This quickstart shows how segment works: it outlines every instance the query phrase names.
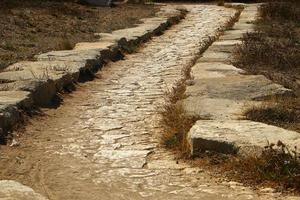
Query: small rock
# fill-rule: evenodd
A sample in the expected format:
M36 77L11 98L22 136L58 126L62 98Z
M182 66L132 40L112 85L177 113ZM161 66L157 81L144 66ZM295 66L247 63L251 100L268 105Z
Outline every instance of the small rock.
M14 139L13 138L11 145L10 143L10 147L20 146L19 145L21 144L19 142Z
M274 193L275 191L275 189L271 188L264 188L259 190L261 191L259 192L268 193Z
M186 85L191 86L195 84L195 81L190 79L191 80L186 80Z

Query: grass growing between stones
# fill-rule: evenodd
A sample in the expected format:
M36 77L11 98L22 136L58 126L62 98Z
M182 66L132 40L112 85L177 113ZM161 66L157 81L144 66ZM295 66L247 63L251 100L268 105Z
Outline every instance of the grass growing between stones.
M180 101L185 98L186 82L190 77L191 66L186 67L182 70L184 78L178 81L171 89L166 92L165 104L160 108L159 107L161 118L160 123L164 130L163 134L161 138L161 142L165 147L173 149L179 152L184 155L188 155L189 149L189 145L187 139L187 134L190 129L193 125L199 118L194 117L190 117L186 114Z
M236 50L234 65L247 71L253 74L262 74L285 86L294 90L300 96L300 44L299 46L300 38L300 1L289 0L291 1L275 2L266 3L259 8L260 14L260 20L257 21L256 32L246 34L243 39L243 44Z
M186 86L192 84L193 84L193 78L191 74L191 70L204 51L218 38L216 37L210 38L203 42L203 46L199 50L198 54L192 59L190 63L185 66L182 70L182 79L176 82L172 88L166 92L165 99L165 103L160 107L158 109L161 116L160 125L163 129L163 133L161 137L161 143L167 148L173 149L178 152L180 156L185 158L189 156L190 148L189 144L187 140L187 136L188 132L198 119L199 120L201 119L196 116L189 116L185 111L181 102L185 97ZM239 17L242 9L237 9L235 15L227 21L222 30L226 30L232 27Z
M294 97L286 96L268 99L259 107L254 107L246 111L245 115L247 119L277 126L300 132L300 101L299 97L300 93L300 44L300 2L292 0L290 1L268 2L260 7L260 18L257 22L256 31L252 33L245 34L242 45L236 50L234 65L245 70L251 74L261 74L293 90L297 96ZM222 160L225 161L216 168L227 177L254 186L274 187L280 191L284 191L289 190L298 193L300 192L300 158L296 148L292 149L287 148L280 140L277 144L270 144L263 150L261 155L245 157L239 156L229 156ZM211 158L206 163L211 164Z
M300 159L299 154L295 151L298 149L289 149L280 141L276 144L271 144L267 145L260 155L243 157L238 155L227 155L210 152L203 153L201 157L192 161L193 165L207 168L220 176L230 180L237 181L246 185L252 186L256 188L267 187L271 187L275 189L275 191L281 192L285 192L287 191L300 194Z
M260 106L251 108L245 112L245 114L246 118L251 120L254 121L262 122L268 124L273 125L291 130L300 132L300 100L299 98L289 97L285 97L281 98L276 98L266 101Z
M288 190L298 192L300 192L300 158L296 151L298 149L291 150L285 146L282 142L279 141L278 144L271 144L267 146L260 156L256 157L248 157L236 159L230 161L228 166L225 165L225 169L231 167L243 176L240 177L235 173L238 179L238 180L251 183L254 185L269 185L278 189L279 190Z
M242 45L236 50L234 65L247 71L252 74L261 74L291 89L295 92L296 97L284 97L265 102L261 107L255 107L245 112L247 119L248 119L282 127L300 132L300 57L300 1L291 0L289 1L270 2L261 6L259 10L260 14L260 18L257 22L256 31L252 33L248 33L244 36Z

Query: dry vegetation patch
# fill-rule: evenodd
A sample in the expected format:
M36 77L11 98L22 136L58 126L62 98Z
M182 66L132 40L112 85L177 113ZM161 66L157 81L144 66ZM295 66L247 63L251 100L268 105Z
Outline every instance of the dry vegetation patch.
M260 7L260 18L257 22L257 27L255 32L246 34L243 39L243 44L236 50L234 65L244 69L251 74L262 74L276 82L282 84L291 89L295 92L296 96L274 97L264 102L261 106L250 109L245 112L246 118L252 120L282 127L288 129L300 132L300 47L300 2L292 0L290 1L270 2L265 4ZM300 158L296 148L291 150L279 141L278 144L269 144L260 156L254 157L229 156L226 161L217 168L232 179L254 186L269 186L274 187L280 190L289 190L300 193Z
M245 112L247 118L254 121L258 121L297 131L300 131L300 44L300 2L292 0L289 1L271 2L265 4L260 7L260 18L257 22L256 31L245 35L243 39L243 44L236 50L234 65L244 69L252 74L262 74L276 82L285 86L293 90L297 96L293 97L288 97L274 98L265 102L261 107L255 107Z
M295 91L300 96L300 17L300 2L294 1L288 1L286 2L273 2L262 5L260 8L261 19L257 21L257 29L255 32L246 34L243 39L243 43L236 51L236 59L235 65L253 74L262 74L273 80L278 82Z
M246 157L235 155L227 155L210 152L203 153L202 156L191 161L193 165L206 168L223 178L240 182L246 185L251 186L256 188L267 187L275 188L276 191L281 192L285 192L287 191L299 194L300 192L300 159L299 154L295 151L298 149L289 149L280 141L276 144L270 144L266 146L260 156L250 156Z
M281 127L291 130L300 132L300 98L289 97L285 97L283 98L272 98L271 100L265 101L262 105L258 107L254 107L246 111L245 114L246 118L251 120L254 121L262 122L264 123Z
M93 33L106 32L110 32L115 30L133 26L137 23L139 23L139 19L153 16L158 9L158 7L151 5L138 5L130 4L112 8L106 7L93 7L76 3L74 0L26 0L22 1L18 0L0 0L0 69L18 61L25 60L31 60L37 54L54 50L61 50L72 49L75 44L79 42L85 42L94 41L98 38Z
M165 97L165 103L161 106L158 109L161 116L160 124L163 128L163 133L161 137L161 142L164 146L168 148L173 149L178 152L182 156L187 156L189 152L189 145L187 139L187 135L194 123L200 118L188 116L183 108L183 104L179 101L185 98L186 85L186 81L191 78L190 76L190 72L192 64L191 65L183 69L182 73L184 77L175 84L171 89L166 92Z

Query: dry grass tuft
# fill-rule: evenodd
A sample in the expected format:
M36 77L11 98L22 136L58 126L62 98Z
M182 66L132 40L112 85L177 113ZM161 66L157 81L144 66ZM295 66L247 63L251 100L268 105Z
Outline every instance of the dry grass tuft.
M218 0L217 3L218 6L224 6L225 5L225 1L223 0Z
M72 50L74 46L74 45L69 39L65 38L65 39L60 40L62 41L58 41L57 48L59 50Z
M237 62L235 64L240 67L245 68L251 72L256 72L257 70L276 69L274 70L286 71L290 70L294 71L298 71L300 66L300 52L299 45L295 41L298 39L291 37L293 32L285 32L285 35L282 37L272 37L263 32L255 32L253 33L247 33L243 39L243 43L238 49L238 53L236 54L236 58ZM282 30L278 31L279 27L277 27L276 32L278 34L285 31ZM290 37L285 37L288 33Z
M161 142L165 147L174 149L179 151L181 154L186 155L188 154L190 149L187 140L187 134L190 129L193 125L198 119L197 118L188 116L184 111L182 103L180 102L184 97L185 89L186 91L185 78L176 83L172 90L168 91L166 95L166 101L164 105L159 109L161 117L160 123L164 130L164 132L161 138Z
M281 192L288 191L296 193L300 193L300 158L296 148L292 150L280 141L276 144L268 144L259 156L252 156L244 157L237 155L226 155L218 153L210 152L203 153L201 157L191 162L196 166L200 166L214 171L214 174L218 174L232 180L240 182L246 185L253 186L257 188L264 187L271 187Z
M297 0L287 0L283 1L270 1L270 3L264 4L260 7L260 13L262 18L266 19L271 20L290 21L294 21L300 23L300 2Z
M296 81L300 79L300 47L299 43L300 39L300 2L291 0L290 1L274 2L270 2L265 4L260 7L260 12L261 18L257 21L256 32L246 34L243 39L243 44L236 50L234 65L247 71L254 74L262 74L273 80L278 82L289 88L294 89L296 94L300 94L300 84Z
M227 165L225 169L228 168L234 169L240 175L236 175L239 180L243 182L246 181L254 185L261 184L269 184L280 189L287 189L296 191L300 193L300 158L296 148L293 150L291 150L284 145L280 140L276 145L272 144L268 145L259 157L245 157L232 159Z
M300 132L300 100L299 98L291 97L283 97L279 98L273 98L269 100L264 102L261 106L251 108L247 110L246 109L245 115L247 119L277 126L281 127Z

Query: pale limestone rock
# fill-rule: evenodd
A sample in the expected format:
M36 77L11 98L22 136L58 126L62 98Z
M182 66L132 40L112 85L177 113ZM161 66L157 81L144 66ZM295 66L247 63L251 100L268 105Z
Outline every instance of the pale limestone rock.
M15 181L7 180L0 180L0 200L47 200L46 198L41 195L37 193L32 189Z
M261 150L263 150L266 145L273 143L275 144L279 141L283 141L286 145L292 149L297 146L299 150L300 140L300 134L296 132L287 130L277 127L271 125L267 125L262 123L245 120L199 120L191 129L188 134L188 139L191 146L191 154L196 155L202 151L206 151L206 150L219 152L224 153L240 153L243 155L250 155L254 154L255 155L260 154Z

